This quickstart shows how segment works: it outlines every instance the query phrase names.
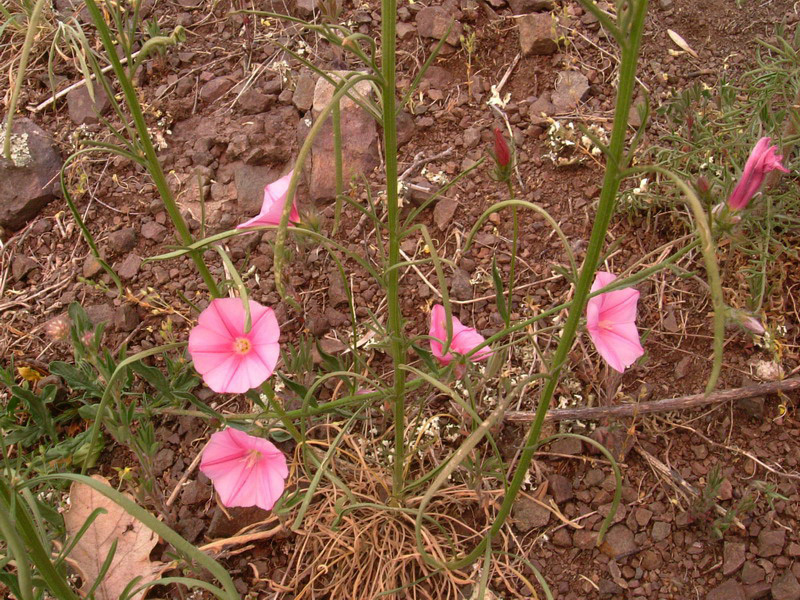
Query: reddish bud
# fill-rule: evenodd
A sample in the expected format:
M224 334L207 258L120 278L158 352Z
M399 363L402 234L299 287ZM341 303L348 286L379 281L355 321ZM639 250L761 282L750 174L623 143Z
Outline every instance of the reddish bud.
M705 176L701 175L697 179L695 184L697 189L701 194L705 195L710 191L711 185L709 181Z
M510 149L500 129L495 127L494 134L495 135L494 142L494 146L495 158L499 167L504 168L510 164L511 158L511 154Z

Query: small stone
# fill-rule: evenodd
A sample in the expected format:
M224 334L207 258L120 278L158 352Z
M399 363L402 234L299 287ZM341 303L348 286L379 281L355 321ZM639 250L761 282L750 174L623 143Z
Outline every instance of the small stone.
M234 86L235 82L233 78L227 77L217 77L210 80L201 87L199 94L201 99L209 103L213 103L221 98Z
M608 597L615 597L619 598L625 591L619 584L607 579L600 579L598 582L598 595L603 598Z
M744 591L741 585L733 579L729 579L711 590L706 596L706 600L747 600Z
M114 316L113 325L118 331L125 332L132 332L140 322L138 312L134 306L130 304L124 304L117 309Z
M18 255L12 260L11 269L12 276L16 281L20 281L28 275L32 271L39 267L38 263L29 257L22 255Z
M795 576L792 572L787 570L784 575L776 579L772 584L771 589L773 600L800 600L800 584Z
M729 542L725 542L723 549L723 562L722 571L724 576L730 576L739 570L745 562L745 543Z
M445 231L449 228L452 223L452 220L458 206L458 202L454 199L442 197L437 202L433 212L434 222L440 230Z
M267 111L274 101L274 97L263 93L255 89L250 88L239 97L238 105L244 114L249 115L258 114Z
M96 259L94 255L89 254L84 261L82 268L82 276L87 279L91 279L98 274L103 270L101 263Z
M418 33L422 37L439 40L445 36L450 28L446 41L452 46L457 46L459 43L459 39L463 32L462 25L451 16L446 9L438 6L424 8L417 13L416 20Z
M334 269L330 271L328 279L329 284L328 293L328 299L333 307L349 303L349 299L341 277L338 271Z
M417 29L415 24L401 22L397 24L397 35L398 39L403 40L412 38L416 33Z
M451 284L451 295L457 300L470 300L473 296L473 288L468 274L460 268L455 268Z
M481 129L473 127L471 128L467 128L464 132L464 146L469 149L477 147L481 140Z
M257 215L260 211L263 202L265 186L278 179L282 176L282 167L275 167L271 165L250 165L241 163L234 167L234 176L237 199L238 213L249 218Z
M587 78L582 74L576 71L564 71L559 74L552 97L552 102L555 107L557 112L570 112L584 100L589 89L589 83Z
M653 527L651 533L651 537L656 543L665 539L671 534L671 528L670 524L662 521L658 521L653 524Z
M548 117L556 113L556 109L551 100L551 95L546 92L528 107L528 116L532 124L537 125L545 125L549 124Z
M558 41L559 37L557 29L558 21L551 13L534 13L517 19L518 23L520 44L523 55L547 55L555 53L558 48Z
M742 583L747 584L755 584L765 579L766 573L764 569L752 561L746 561L742 569L741 576Z
M650 571L658 569L664 563L659 553L652 550L648 550L643 553L641 565L643 569Z
M767 597L771 591L771 585L765 581L754 584L744 586L745 596L747 600L759 600Z
M531 529L544 527L549 523L551 515L550 511L546 508L528 498L520 497L515 501L513 510L514 524L517 529L522 532L529 532Z
M757 555L760 557L768 557L777 556L781 554L785 542L786 532L782 529L776 530L762 530L758 536L758 544Z
M515 15L529 14L530 13L545 11L550 11L555 8L555 4L554 0L509 0L509 5Z
M692 366L693 358L691 355L688 355L679 360L675 367L675 379L681 379L687 375L690 371Z
M296 108L303 113L311 109L313 105L316 83L315 77L308 71L302 71L298 78L294 92L292 96L292 101Z
M623 524L618 524L611 527L608 531L600 547L600 549L603 553L612 558L623 557L637 550L637 546L634 540L634 533Z
M743 411L750 416L760 420L764 417L766 397L762 396L756 396L758 397L745 398L741 398L736 401L737 408Z
M77 125L92 124L96 124L100 122L100 116L109 110L111 105L108 97L102 86L94 85L93 92L95 97L93 101L87 87L82 86L70 91L67 95L68 110L71 120Z
M726 477L721 483L717 494L717 498L722 501L732 500L733 496L733 488L731 483Z
M131 228L123 228L108 235L107 242L109 249L115 254L124 254L136 247L137 240L136 239L137 235L135 230Z
M295 9L294 11L299 18L307 20L312 18L317 7L317 0L295 0Z
M572 540L568 530L566 528L562 528L557 530L553 536L552 540L554 545L561 547L567 548L572 546Z
M400 111L397 115L397 140L398 146L402 146L409 142L413 137L416 130L416 125L413 117L408 113L404 111Z
M660 9L666 11L666 10L670 10L672 9L674 4L674 0L658 0L658 5Z
M52 137L28 119L18 118L13 120L12 132L12 162L0 157L0 227L16 230L22 227L36 216L53 199L60 194L59 174L62 164L61 156Z
M559 474L553 474L548 477L548 487L554 498L556 504L560 505L572 499L574 495L572 484L569 479Z
M116 270L117 274L121 279L128 280L134 279L138 273L142 262L142 258L134 254L129 254L122 263Z
M142 226L141 231L142 236L148 239L158 242L162 242L166 235L166 227L154 221L150 221Z
M650 521L653 515L652 511L642 507L636 509L635 513L635 517L637 524L641 527L646 527Z

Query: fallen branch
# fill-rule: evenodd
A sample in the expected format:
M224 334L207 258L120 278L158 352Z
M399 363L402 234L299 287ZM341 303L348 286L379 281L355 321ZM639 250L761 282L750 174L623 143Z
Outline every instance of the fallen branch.
M548 411L545 418L549 421L572 420L596 420L604 418L628 417L642 414L682 410L724 402L756 397L764 395L800 389L800 376L778 381L761 383L728 390L716 391L706 395L704 393L643 403L595 407L560 409ZM506 422L529 422L535 419L535 411L508 411L505 416Z

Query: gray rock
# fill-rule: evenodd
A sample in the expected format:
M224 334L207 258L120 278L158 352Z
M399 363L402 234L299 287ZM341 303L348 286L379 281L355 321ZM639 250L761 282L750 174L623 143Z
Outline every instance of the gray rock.
M238 105L244 114L251 115L261 113L267 111L274 102L274 96L268 95L251 88L244 92L239 98Z
M783 575L772 582L772 596L773 600L800 600L800 584L797 579L791 571L787 571Z
M581 440L576 438L560 438L553 442L550 447L551 452L558 454L571 455L578 455L583 452L583 448Z
M457 21L453 17L446 9L438 6L424 8L417 13L416 22L418 32L421 37L430 38L440 40L447 34L446 42L452 46L456 46L460 43L459 39L463 32L462 25ZM447 33L450 27L449 34Z
M600 549L603 553L612 558L625 556L637 550L633 532L624 525L618 524L611 527L608 531L600 547Z
M12 134L12 162L0 157L0 226L13 230L19 229L32 219L53 199L60 194L59 175L62 163L61 157L52 138L30 120L23 118L18 118L13 121Z
M743 587L738 582L733 579L729 579L711 590L706 596L706 600L747 600L745 594Z
M108 235L107 242L109 249L116 254L124 254L136 247L137 239L137 235L135 230L131 228L123 228Z
M334 269L329 272L328 281L329 286L328 293L328 299L333 307L350 303L349 302L349 298L340 274L337 269Z
M397 24L397 37L401 40L405 40L410 38L414 36L417 30L416 26L411 23L407 23L401 22Z
M741 572L741 580L743 584L755 584L765 579L766 573L764 569L752 561L745 562Z
M299 18L306 19L312 18L317 8L317 0L295 0L294 12Z
M454 83L454 77L451 71L443 67L432 65L426 71L421 81L429 84L432 89L444 90Z
M375 120L350 98L344 98L340 104L343 169L345 186L354 178L368 176L379 163L377 126ZM323 125L312 146L310 165L306 170L311 198L315 200L331 199L335 197L335 164L332 120L328 119ZM316 84L313 103L313 115L316 120L324 108L330 101L333 96L334 88L327 80L320 78ZM352 89L354 93L366 97L371 93L371 84L363 80ZM346 77L347 72L331 72L332 76Z
M233 78L223 76L212 79L203 85L200 90L199 94L202 100L209 103L212 103L221 98L234 86L235 82Z
M466 148L473 148L477 147L481 140L481 130L478 128L473 127L467 128L464 132L464 144Z
M100 304L96 305L91 305L84 307L91 323L95 326L99 326L102 322L109 326L113 323L114 317L114 308L109 304Z
M114 315L113 321L113 325L117 331L126 332L130 332L134 330L139 323L140 319L136 307L131 304L124 304L118 308Z
M795 576L791 571L787 570L783 576L774 580L772 584L771 589L773 600L800 600L800 584Z
M110 109L111 105L110 101L103 87L99 85L94 85L93 92L95 97L93 101L87 87L83 86L77 88L71 91L67 94L67 100L69 116L74 123L78 125L99 123L99 117L104 114Z
M150 221L142 226L141 231L142 236L150 240L158 242L162 242L165 238L167 230L166 227L154 221Z
M142 258L134 254L129 254L124 260L120 266L116 270L118 276L124 280L131 280L135 278L139 271L142 262Z
M316 79L310 71L305 70L299 75L292 98L292 102L298 110L304 113L312 108L315 94Z
M263 202L265 186L283 176L282 168L265 165L260 166L241 163L234 170L234 177L237 196L237 206L239 214L248 218L255 217L260 211Z
M22 255L16 255L11 264L11 270L12 276L16 281L20 281L28 275L32 271L39 267L38 263L29 257Z
M587 78L582 74L575 71L565 71L560 73L556 82L555 90L552 95L552 100L557 112L571 112L585 98L589 88L589 83Z
M744 586L745 596L747 600L759 600L770 595L771 587L768 582L766 581Z
M762 530L758 536L758 544L757 555L760 557L770 557L780 555L785 544L786 532L782 529L776 530Z
M519 15L545 11L550 11L555 8L555 4L554 0L509 0L509 4L514 14Z
M404 111L400 111L397 115L397 142L399 147L404 145L412 139L416 130L416 125L412 116L408 113Z
M451 284L451 295L457 300L470 300L473 296L473 288L468 274L460 268L455 268Z
M553 494L555 502L560 505L572 499L574 495L572 484L569 479L559 474L553 474L548 477L548 484L550 492Z
M667 538L671 533L671 527L669 523L662 521L658 521L653 524L651 535L654 542L658 542L663 540Z
M546 508L535 502L531 499L523 497L518 497L514 503L513 512L514 525L519 531L524 532L530 531L531 529L545 527L549 523L551 516L550 511Z
M528 116L532 124L537 125L548 125L549 122L547 117L556 113L555 107L551 101L551 96L549 92L546 92L528 107Z
M558 48L558 19L550 13L534 13L517 19L518 23L520 44L523 55L547 55L555 53Z
M746 547L744 543L729 542L725 542L723 549L723 562L722 571L724 576L729 576L736 572L741 568L745 561L745 551Z

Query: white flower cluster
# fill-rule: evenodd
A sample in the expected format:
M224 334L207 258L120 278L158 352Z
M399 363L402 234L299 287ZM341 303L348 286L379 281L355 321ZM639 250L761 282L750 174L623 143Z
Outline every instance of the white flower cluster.
M559 121L551 120L551 124L547 131L547 143L550 149L546 156L557 166L565 166L581 164L588 155L599 157L602 153L601 148L595 145L591 138L580 131L572 121L562 125ZM605 145L609 141L606 131L601 127L595 124L591 124L587 128L595 138Z

